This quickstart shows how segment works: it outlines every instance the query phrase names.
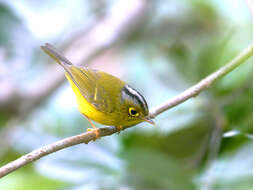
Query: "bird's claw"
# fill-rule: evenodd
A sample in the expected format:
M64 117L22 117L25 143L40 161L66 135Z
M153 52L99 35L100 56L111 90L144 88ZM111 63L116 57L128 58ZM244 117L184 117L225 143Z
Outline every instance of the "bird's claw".
M116 130L119 135L120 133L123 129L123 127L121 126L116 126Z
M97 127L96 129L92 128L88 128L87 131L88 132L93 132L94 130L96 137L94 140L94 141L100 138L99 131L99 130Z

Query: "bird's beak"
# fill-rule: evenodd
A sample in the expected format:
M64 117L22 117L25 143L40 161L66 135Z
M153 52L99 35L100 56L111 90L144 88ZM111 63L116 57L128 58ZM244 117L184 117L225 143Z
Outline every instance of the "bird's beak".
M155 122L153 120L152 121L150 117L146 117L142 118L143 120L151 124L151 125L155 126Z

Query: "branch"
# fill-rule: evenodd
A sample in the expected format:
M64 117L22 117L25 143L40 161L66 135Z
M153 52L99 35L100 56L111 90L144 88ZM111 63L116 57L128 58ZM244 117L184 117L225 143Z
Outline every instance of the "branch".
M167 110L189 99L189 98L197 96L200 92L206 89L217 80L221 78L236 68L250 57L252 56L253 52L253 44L249 46L230 62L224 66L200 81L200 82L181 93L173 98L172 98L165 102L152 109L150 112L151 117L154 117Z
M221 68L208 76L195 85L186 90L173 98L158 106L154 108L150 111L150 116L154 117L183 102L187 100L192 97L194 97L202 91L206 89L217 80L219 79L236 68L250 57L253 55L253 45L251 45L239 54L239 55L226 65ZM90 131L82 134L70 137L64 139L37 149L5 165L0 168L0 178L8 174L25 165L41 158L42 157L65 148L75 145L83 143L88 143L91 141L96 139L95 131ZM100 128L98 130L100 137L111 135L117 132L116 128L111 126ZM129 127L125 127L125 129Z

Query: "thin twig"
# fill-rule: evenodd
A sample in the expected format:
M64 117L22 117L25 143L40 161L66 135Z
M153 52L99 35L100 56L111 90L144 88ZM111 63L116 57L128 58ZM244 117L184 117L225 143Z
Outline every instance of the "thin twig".
M211 74L205 78L195 85L186 90L175 97L152 109L150 113L152 117L154 117L179 104L183 102L192 97L194 97L207 88L217 80L223 76L230 72L241 64L245 61L251 56L253 55L253 45L251 45L243 51L235 58L230 62L215 72ZM25 165L41 158L42 157L65 148L75 145L83 143L88 143L91 141L96 139L95 131L90 131L82 134L66 138L62 140L56 142L37 149L5 165L0 168L0 178L8 174ZM116 127L107 126L109 127L104 127L99 129L99 133L100 137L111 135L117 132Z
M219 79L236 68L245 61L251 56L252 56L253 50L253 45L251 45L243 51L236 57L230 62L224 66L200 81L195 85L189 88L183 92L178 95L159 105L151 110L150 113L151 116L154 117L167 110L189 99L189 98L197 96L200 92L206 89L217 80Z

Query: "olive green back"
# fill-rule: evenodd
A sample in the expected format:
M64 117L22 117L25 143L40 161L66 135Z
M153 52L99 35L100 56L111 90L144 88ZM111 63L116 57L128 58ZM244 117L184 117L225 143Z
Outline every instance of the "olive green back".
M68 69L71 78L75 84L79 89L84 98L94 106L95 106L98 111L108 114L119 110L116 110L121 107L116 105L116 104L120 102L121 98L121 89L124 87L125 83L118 78L104 72L91 69L78 67L71 65Z

